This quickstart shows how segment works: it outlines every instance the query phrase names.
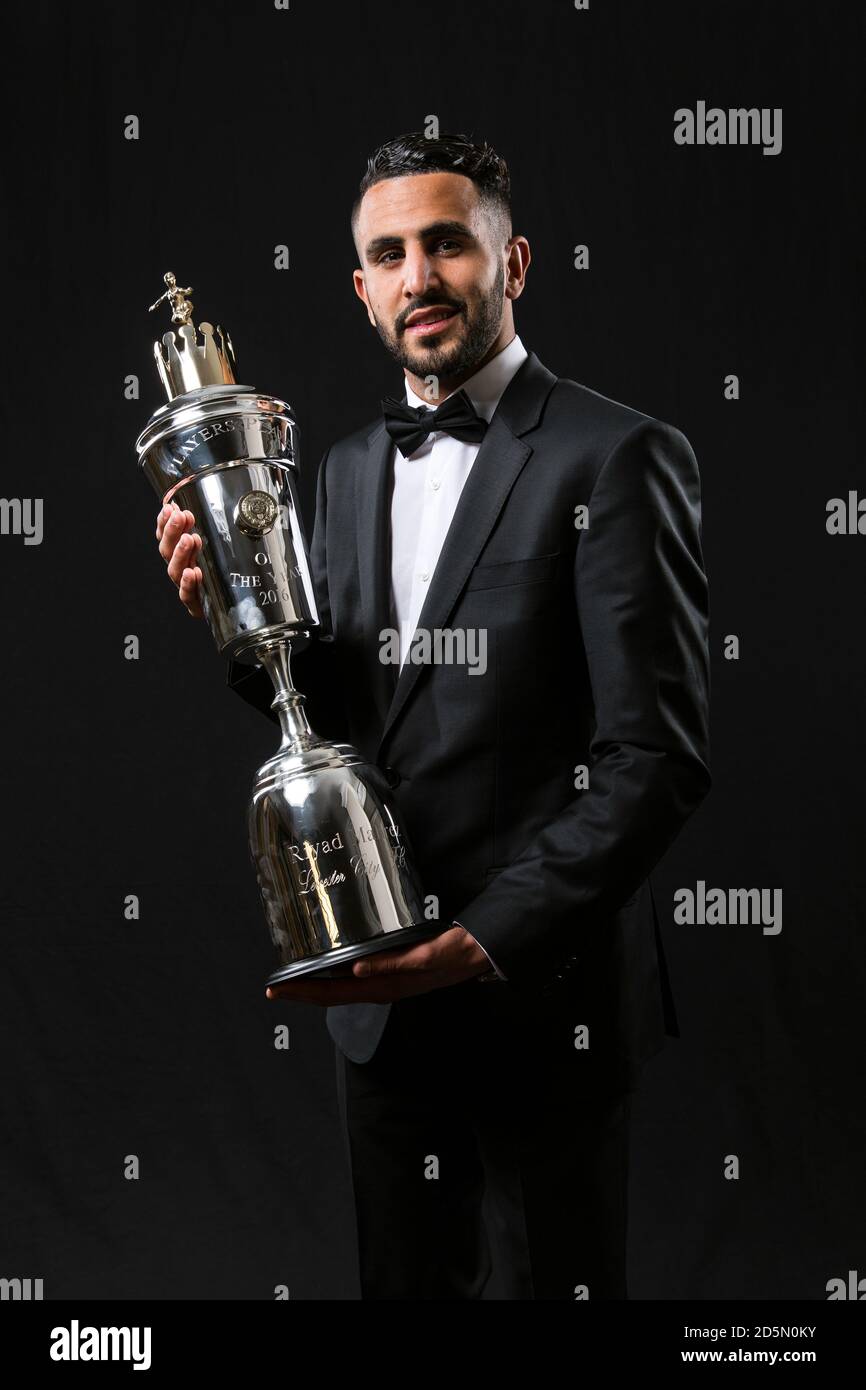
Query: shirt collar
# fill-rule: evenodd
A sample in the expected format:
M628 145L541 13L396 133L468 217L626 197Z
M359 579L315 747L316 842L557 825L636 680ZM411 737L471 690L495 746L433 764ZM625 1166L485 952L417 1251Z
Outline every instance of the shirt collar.
M528 354L519 336L515 336L505 347L462 385L478 414L489 423L506 388ZM431 402L417 395L409 384L408 379L404 378L407 403L414 407L422 406L432 408ZM443 397L436 403L441 405L447 397Z

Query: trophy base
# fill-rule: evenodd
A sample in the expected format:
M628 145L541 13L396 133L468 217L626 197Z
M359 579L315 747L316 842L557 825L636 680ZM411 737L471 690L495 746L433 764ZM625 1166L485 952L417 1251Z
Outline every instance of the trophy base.
M397 950L439 934L444 930L440 922L436 921L403 928L396 932L332 950L323 955L304 959L280 968L269 976L266 983L268 987L302 976L310 975L324 980L351 976L351 966L356 960L383 950ZM334 969L338 966L350 968Z

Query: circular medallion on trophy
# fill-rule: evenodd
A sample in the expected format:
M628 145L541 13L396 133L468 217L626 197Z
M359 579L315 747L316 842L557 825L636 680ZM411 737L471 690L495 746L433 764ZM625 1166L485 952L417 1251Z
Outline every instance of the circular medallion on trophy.
M260 490L251 490L243 495L238 501L235 516L236 524L241 531L250 536L261 536L270 531L274 525L279 511L277 502L270 493Z

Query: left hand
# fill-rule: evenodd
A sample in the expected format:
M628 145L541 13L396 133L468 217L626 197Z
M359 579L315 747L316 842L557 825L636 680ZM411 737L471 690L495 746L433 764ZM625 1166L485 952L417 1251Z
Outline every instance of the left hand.
M483 973L490 968L489 958L464 927L454 926L431 939L401 950L375 952L355 962L346 978L317 980L315 976L305 976L268 988L265 993L269 999L284 998L326 1006L362 1002L386 1002L456 984Z

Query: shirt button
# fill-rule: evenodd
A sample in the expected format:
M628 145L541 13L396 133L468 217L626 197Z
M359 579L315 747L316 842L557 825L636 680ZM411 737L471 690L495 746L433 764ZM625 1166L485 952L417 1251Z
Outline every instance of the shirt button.
M429 578L429 573L430 572L426 571L421 572L420 577L423 582L427 582Z
M440 486L440 479L431 479L431 485L432 489L437 490Z

